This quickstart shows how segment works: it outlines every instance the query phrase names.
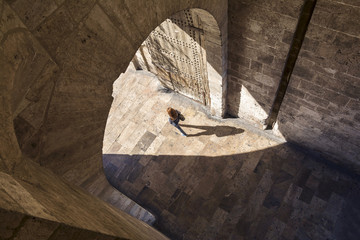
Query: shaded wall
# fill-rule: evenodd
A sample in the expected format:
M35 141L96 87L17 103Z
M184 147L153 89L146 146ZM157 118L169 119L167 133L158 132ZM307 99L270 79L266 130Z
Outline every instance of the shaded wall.
M281 108L277 123L278 133L283 135L287 140L319 152L335 162L354 167L360 170L360 146L358 134L360 129L359 108L360 87L359 89L359 25L356 21L360 13L359 3L355 1L342 1L322 0L317 2L302 48L291 78L289 87ZM228 111L230 115L241 117L260 125L261 121L266 119L272 105L285 61L298 19L303 1L261 1L243 1L229 1L229 64Z
M227 3L222 1L192 1L184 2L162 1L157 4L147 1L46 1L35 1L29 2L24 0L6 1L1 0L0 5L1 18L0 31L0 125L0 170L12 176L30 159L54 172L73 184L80 185L90 178L103 173L101 157L102 144L107 116L112 102L112 83L126 68L138 48L152 30L168 17L177 12L189 8L203 8L212 13L222 27L225 23ZM117 236L126 238L143 239L147 236L157 236L157 232L122 213L113 210L100 211L109 206L85 193L78 195L71 190L57 189L54 198L65 196L64 202L47 200L45 189L51 189L54 179L40 178L36 180L30 177L26 180L34 195L46 202L46 209L51 213L55 212L60 214L66 204L72 205L77 210L65 212L62 216L77 216L83 220L99 217L106 217L108 213L114 216L105 221L117 231ZM15 205L14 211L22 212L21 206ZM102 221L98 219L93 226L98 232L97 224ZM30 175L36 175L38 164ZM78 199L68 203L65 198ZM38 212L29 215L39 216Z
M281 41L287 32L294 33L301 6L303 2L302 0L290 1L284 3L278 0L272 1L242 1L229 1L229 10L229 65L228 72L229 76L228 85L228 113L233 116L237 116L246 118L255 122L266 118L271 107L280 78L289 47L289 43ZM252 97L256 100L252 102Z
M360 140L359 136L360 128L360 54L360 26L358 22L360 14L360 3L355 1L346 1L342 3L329 0L325 1L318 1L311 21L291 79L289 89L280 111L278 123L280 132L289 140L325 153L337 159L336 161L343 164L353 166L360 170ZM288 37L283 40L289 41Z
M164 2L156 6L148 2L130 2L89 1L82 3L70 1L51 1L46 4L28 4L24 0L1 2L8 13L3 14L3 56L5 77L2 82L9 84L9 92L4 91L4 95L12 102L12 108L9 114L13 117L16 131L23 152L38 162L71 181L80 184L91 174L101 169L101 147L107 116L112 100L112 83L127 66L135 52L152 30L168 17L179 11L190 7L203 8L213 14L221 27L226 23L226 3L212 2L193 2L176 4ZM28 100L32 87L39 83L37 96ZM148 13L152 8L153 14L143 14L142 10ZM43 74L45 79L39 79ZM13 38L18 41L15 45Z

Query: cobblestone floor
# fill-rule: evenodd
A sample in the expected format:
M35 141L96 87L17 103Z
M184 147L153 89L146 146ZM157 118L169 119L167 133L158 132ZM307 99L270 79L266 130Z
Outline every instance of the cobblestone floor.
M153 213L158 218L154 226L172 239L285 239L290 240L317 239L360 239L360 193L359 182L356 178L316 161L312 157L269 135L253 130L233 119L217 120L209 118L202 107L186 98L159 88L157 79L149 73L129 70L114 85L114 100L104 137L103 158L105 172L111 184L123 193ZM185 114L186 119L181 125L189 137L182 137L177 130L168 123L166 109L170 105Z

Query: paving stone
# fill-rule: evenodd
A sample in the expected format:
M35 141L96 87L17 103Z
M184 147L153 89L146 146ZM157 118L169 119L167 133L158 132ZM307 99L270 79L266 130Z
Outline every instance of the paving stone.
M305 186L306 183L311 173L311 170L304 168L306 169L302 169L297 177L297 179L296 184L301 187Z
M271 239L275 240L279 239L282 234L282 233L286 226L286 224L282 222L275 218L269 228L266 234L265 239Z
M142 189L142 190L137 197L138 200L145 203L150 201L156 196L156 192L155 192L151 189L146 186Z
M220 121L208 118L198 105L174 93L164 93L156 91L157 83L154 77L147 85L146 97L137 99L132 92L132 106L137 110L146 111L146 119L154 119L149 124L141 126L140 132L136 123L137 114L131 113L130 108L126 111L127 116L116 122L119 139L131 141L125 144L134 148L120 148L117 153L104 154L103 160L105 172L112 185L153 213L157 218L156 227L172 239L320 239L330 238L346 229L349 237L357 234L355 227L360 220L350 209L359 205L354 194L360 191L356 186L356 180L316 161L310 156L286 144L281 144L249 130L235 122L224 120ZM190 134L198 134L198 136L182 137L175 128L167 122L166 109L170 105L183 112L186 118L186 131ZM148 77L139 71L127 75L126 80L135 92L137 81ZM228 124L244 131L236 134L233 129L225 136L220 136L213 128ZM191 125L208 126L208 129L191 128ZM122 109L120 103L112 113L114 117L118 109ZM134 207L131 212L139 214L139 207ZM347 217L355 222L345 225ZM150 111L142 106L152 106ZM204 135L199 134L204 130L208 133ZM116 137L107 143L115 142Z
M292 211L292 206L285 203L281 205L277 212L277 218L281 221L285 223L287 223L291 215Z
M145 152L154 140L157 137L154 134L148 131L147 130L138 142L132 151L134 153L136 153Z
M305 185L314 191L315 190L316 190L320 182L319 179L317 179L314 175L310 175Z
M219 207L224 210L228 212L230 212L234 205L237 203L238 197L236 194L232 193L231 194L225 195L225 196L221 201Z
M321 181L317 190L317 194L316 195L320 198L326 201L328 201L333 191L334 186L333 184L330 180L325 182Z
M307 187L304 187L301 194L299 199L302 201L303 201L309 204L311 201L314 194L314 191Z

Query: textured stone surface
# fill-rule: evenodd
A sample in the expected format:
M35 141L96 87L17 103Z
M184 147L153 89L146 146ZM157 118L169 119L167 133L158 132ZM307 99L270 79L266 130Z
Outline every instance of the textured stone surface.
M360 219L356 215L360 205L354 200L360 193L358 177L353 177L337 169L316 161L313 157L287 144L252 131L235 121L229 120L216 121L209 118L202 107L177 94L162 92L158 80L152 75L143 71L128 70L114 85L114 100L110 113L104 138L103 159L105 172L111 184L132 199L152 212L157 218L156 227L172 239L339 239L358 239ZM176 129L168 123L166 109L169 105L183 112L187 120L179 124L189 136L185 138ZM130 90L126 93L120 92L124 87ZM354 213L349 212L350 207L354 209Z
M335 161L359 172L359 140L358 136L359 128L358 110L360 92L359 85L358 58L359 38L359 24L354 22L359 14L359 7L353 0L345 3L331 0L322 0L317 2L309 27L292 75L287 93L281 107L276 128L279 135L284 136L287 140L322 153ZM272 105L277 87L293 35L303 1L292 1L285 4L281 1L229 1L229 10L229 83L227 101L229 114L253 121L255 124L266 118Z
M155 73L167 88L177 91L208 106L210 100L207 77L206 58L206 52L204 48L204 30L199 22L201 16L190 10L180 12L172 16L161 24L150 34L145 43L151 55L151 59L146 60L153 63L157 70ZM220 35L216 36L220 39Z
M26 156L49 168L74 184L81 185L94 175L102 173L101 152L106 121L112 100L111 95L112 83L126 67L143 41L153 29L176 12L192 8L206 9L217 21L221 30L227 27L227 1L177 1L163 0L154 4L150 1L65 1L61 0L49 1L1 0L0 5L1 14L0 35L0 170L10 174L18 173L18 181L24 180L20 167L27 161ZM297 98L288 95L283 108L284 115L280 117L279 128L288 139L333 155L341 164L351 163L357 167L359 143L356 137L360 118L359 111L358 87L359 73L357 52L359 40L357 19L359 6L356 1L339 1L324 0L319 1L299 60L291 81L292 92ZM277 77L280 73L302 1L261 1L229 1L229 33L222 33L222 44L229 44L229 86L223 81L223 87L229 90L229 103L235 103L234 116L240 103L245 103L248 118L257 120L266 115L275 89ZM283 230L283 234L305 238L313 226L320 226L323 235L335 233L349 232L349 237L360 235L346 230L346 225L352 230L356 224L335 225L338 229L329 233L332 221L351 215L352 202L346 207L346 211L337 211L349 202L345 197L330 188L332 181L322 178L320 173L311 172L319 182L312 178L306 186L293 186L292 191L305 205L314 201L317 191L320 199L337 207L328 209L330 221L305 220L300 229L296 219L292 219ZM89 208L102 217L104 212L96 212L103 202L87 205L92 201L87 194L79 194L75 206L62 213L64 204L57 197L78 194L50 184L54 178L36 178L39 171L34 167L26 181L21 183L34 198L63 221L75 223L80 219L68 218L79 206L79 215L86 219ZM150 157L143 157L134 166L124 169L131 176L123 187L135 193L140 191L145 199L151 198L156 207L164 203L157 198L157 191L170 195L170 189L154 188L135 183L143 170L141 166L151 165L154 169L164 163L166 173L185 170L183 162L174 166L174 162L154 163ZM249 229L251 221L241 221L231 218L232 227L238 226L238 230L220 230L226 234L232 231L234 239L242 237L247 232L259 232L261 238L265 236L278 236L284 225L277 221L270 225L265 220L259 222L257 227ZM134 124L126 130L124 139L132 137L130 142L122 141L113 146L114 150L133 148L131 141L142 140L137 149L145 149L151 140L151 135L140 129L133 135L130 129ZM221 222L226 214L217 209L216 201L209 201L202 209L202 216L191 229L194 233L201 231L196 226L207 226L211 214L216 212ZM176 218L169 209L162 212L171 220L163 224L178 231L184 231L184 226L175 224ZM277 185L266 199L269 207L278 204L278 199L283 193ZM22 205L12 201L7 193L2 192L1 204L22 211ZM238 139L224 147L229 154L234 154L240 144ZM118 222L123 217L115 214L113 219L91 223L95 229L97 224ZM175 195L184 200L191 198L191 187ZM163 140L154 138L147 151L155 151ZM234 195L222 202L223 211L232 207ZM294 176L299 170L288 163L286 172ZM210 152L214 151L220 144L210 143L205 145ZM238 176L237 172L225 167L227 177ZM128 231L141 231L148 226L133 228L125 224ZM203 148L205 144L200 141L193 141L194 148ZM178 214L182 206L180 202L170 209ZM158 184L166 182L166 174L159 174ZM249 95L255 98L248 103L240 98ZM211 195L210 187L204 187L203 196ZM257 169L249 161L243 169ZM262 229L274 229L274 234L267 235ZM198 151L186 150L192 156L199 155ZM295 214L304 215L299 204ZM151 131L160 131L162 127L152 126ZM168 145L164 145L164 154L172 148ZM239 216L240 208L229 216ZM281 218L287 219L288 213L284 210ZM194 164L196 157L191 157L187 161ZM72 201L73 197L65 197L64 202ZM49 192L54 201L46 200ZM203 200L195 199L195 207ZM171 177L178 182L178 173ZM355 200L358 195L352 193L351 198ZM117 229L124 224L117 224L113 229ZM215 230L221 224L213 223ZM241 174L236 179L245 180ZM134 223L126 218L125 223ZM194 178L194 184L201 180ZM221 55L226 59L227 52Z
M39 215L35 208L31 208L37 202L47 210L48 215L55 216L58 221L89 228L95 231L132 239L163 238L163 236L144 223L119 212L102 201L94 198L79 189L70 187L49 173L43 173L37 165L30 165L30 158L75 184L91 189L110 186L106 181L97 186L87 185L89 178L97 174L102 174L99 179L105 179L102 170L101 153L102 143L107 116L112 101L111 94L112 83L125 69L138 48L152 30L167 18L177 12L188 8L197 7L205 8L214 15L221 27L226 26L226 2L216 0L212 3L208 2L180 2L164 1L158 4L130 1L97 1L32 1L12 0L0 2L1 21L0 28L0 77L0 142L0 170L15 176L17 181L36 200L30 203L18 198L14 203L7 192L1 192L1 204L13 210ZM128 210L137 215L140 208L136 207ZM20 187L11 194L21 197ZM117 196L115 192L99 195Z
M1 173L1 187L0 191L2 198L6 201L1 201L2 207L5 211L19 212L29 217L21 221L21 231L18 226L14 232L19 239L25 239L31 235L30 239L46 239L58 228L59 223L77 228L74 231L78 233L90 231L92 235L96 236L109 235L129 239L166 239L163 235L148 226L144 223L126 214L119 212L119 210L107 204L78 187L70 185L62 179L56 176L48 170L29 160L27 160L20 166L16 168L16 173L12 176L5 173ZM9 222L9 225L5 225L5 229L13 229L12 225L16 225L17 218L14 218L15 223ZM16 217L17 214L6 213L5 216L10 215ZM117 227L120 221L122 227ZM135 229L142 228L141 232Z
M157 75L165 87L182 94L206 105L214 116L220 117L225 114L225 107L226 74L225 67L226 56L224 56L227 46L222 40L225 33L225 28L220 29L215 19L206 11L199 9L191 9L184 11L178 12L162 23L152 32L139 49L132 60L136 67L142 69L147 70Z
M279 131L290 141L297 142L304 146L321 151L336 158L336 162L359 170L359 140L358 133L360 129L360 123L356 116L359 111L353 104L359 105L360 90L358 68L359 62L358 55L360 43L359 26L352 21L360 14L359 9L354 3L342 4L335 1L318 1L302 48L290 82L289 91L284 100L279 117ZM297 131L294 135L294 126Z
M1 239L50 239L54 240L69 239L86 239L93 240L97 239L108 240L119 239L119 238L112 236L84 229L79 228L75 226L71 226L47 220L42 218L34 217L21 213L0 209L0 235Z
M0 237L3 239L8 239L13 236L13 234L16 228L20 225L22 221L24 216L21 214L12 212L2 209L0 209Z
M227 100L228 113L234 116L238 116L255 121L259 121L266 118L275 95L289 46L290 42L283 42L282 39L290 33L294 32L301 5L304 1L292 1L285 4L281 1L277 0L273 1L229 1L229 68L228 66L229 82Z

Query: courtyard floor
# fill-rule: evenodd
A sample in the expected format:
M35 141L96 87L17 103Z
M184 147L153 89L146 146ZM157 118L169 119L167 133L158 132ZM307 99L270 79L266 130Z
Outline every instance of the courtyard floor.
M301 239L357 239L360 235L360 190L357 178L315 160L309 155L267 132L257 129L238 119L226 119L222 120L211 118L202 106L183 96L163 89L154 75L144 71L137 71L130 69L114 83L114 100L109 116L104 138L103 159L105 174L112 185L124 194L151 212L157 219L153 226L172 239ZM182 112L186 119L180 124L189 137L182 137L177 129L169 124L166 109L170 106Z

